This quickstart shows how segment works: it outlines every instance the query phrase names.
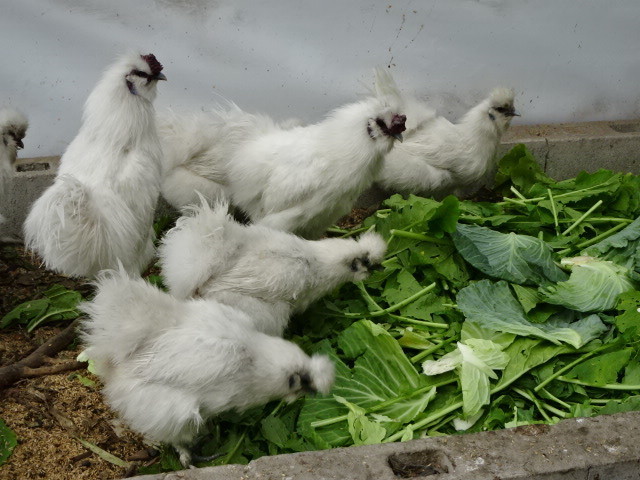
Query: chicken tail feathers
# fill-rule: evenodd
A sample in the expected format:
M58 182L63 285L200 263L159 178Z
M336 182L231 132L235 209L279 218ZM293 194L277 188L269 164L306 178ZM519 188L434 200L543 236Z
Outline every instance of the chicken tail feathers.
M92 301L82 303L79 307L89 318L83 322L81 338L87 347L88 357L101 363L110 363L116 365L123 362L145 342L160 331L173 325L176 316L170 314L176 307L177 300L140 278L132 278L120 262L118 270L102 270L94 283L97 293Z
M25 234L25 245L42 257L47 267L74 276L94 276L99 270L116 266L118 258L134 270L138 270L141 254L132 247L140 243L137 225L130 211L115 194L99 197L76 178L66 175L59 178L34 204L24 226ZM127 246L118 250L116 246Z
M225 260L230 256L226 254L226 249L235 247L227 244L225 240L228 229L235 227L235 222L228 216L228 203L221 201L210 207L204 197L200 195L201 205L192 205L185 210L186 216L181 217L174 228L165 234L159 249L160 262L162 266L163 275L172 294L179 298L187 298L196 295L199 286L225 268Z

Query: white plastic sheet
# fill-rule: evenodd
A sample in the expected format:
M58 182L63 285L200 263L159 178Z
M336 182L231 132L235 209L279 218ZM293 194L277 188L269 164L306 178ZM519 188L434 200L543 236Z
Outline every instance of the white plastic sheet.
M640 116L640 64L637 51L640 44L640 4L637 0L595 1L548 0L443 0L401 1L288 0L270 1L230 0L0 0L0 27L3 57L0 73L0 105L16 106L29 114L31 125L22 156L60 155L78 130L83 102L105 67L120 53L131 48L155 54L164 65L169 82L160 85L156 108L205 109L225 98L234 101L246 110L266 112L277 118L295 117L314 122L334 107L357 98L372 82L372 67L387 64L404 90L429 100L441 114L454 119L496 85L514 86L523 123L633 118Z

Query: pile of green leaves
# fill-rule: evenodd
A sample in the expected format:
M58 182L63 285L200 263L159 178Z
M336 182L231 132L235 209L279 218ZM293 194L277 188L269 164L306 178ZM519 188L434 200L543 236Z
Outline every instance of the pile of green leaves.
M200 454L226 453L211 464L244 463L261 456L343 446L382 443L429 436L498 429L535 423L555 423L561 419L640 409L640 213L640 177L604 170L559 182L547 177L524 146L518 145L500 161L495 192L499 196L496 202L461 201L452 196L440 201L414 196L393 196L357 230L339 232L348 237L373 227L388 240L388 252L382 269L363 282L345 285L293 320L287 336L308 351L329 354L336 366L336 382L330 396L302 398L291 404L273 403L239 414L232 412L214 420L198 447ZM3 322L26 321L32 327L56 313L55 295L46 295L49 303L30 307L38 316L13 311ZM182 468L169 448L156 465L140 470L140 474Z
M213 464L248 461L262 455L397 441L428 436L497 429L534 423L553 423L565 418L618 412L640 408L639 280L640 262L640 204L640 177L603 170L557 183L545 175L527 149L520 144L501 160L497 177L498 202L461 201L451 196L440 202L426 198L393 196L357 230L342 232L346 237L373 227L389 241L384 268L362 283L345 285L294 320L288 335L308 352L324 352L336 362L336 382L330 396L307 397L289 405L273 403L240 415L232 413L213 423L209 434L200 445L203 454L227 452ZM168 467L169 451L162 458Z
M274 403L240 414L231 413L211 423L210 432L200 444L202 453L227 452L213 464L249 461L260 456L353 445L373 444L467 431L491 430L535 423L555 423L561 419L640 409L640 291L640 219L640 177L603 170L560 182L547 177L524 146L518 145L500 161L496 182L497 203L462 201L450 196L439 202L428 198L393 196L357 230L340 232L347 237L373 227L389 241L384 268L359 284L347 284L294 320L288 335L308 352L323 352L330 356L336 364L336 382L330 396L303 398L292 404ZM162 469L180 468L168 450L162 455Z

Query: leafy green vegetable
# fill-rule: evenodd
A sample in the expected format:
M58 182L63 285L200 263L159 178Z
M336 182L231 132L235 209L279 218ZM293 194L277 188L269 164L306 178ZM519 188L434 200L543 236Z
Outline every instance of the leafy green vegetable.
M483 406L490 402L489 379L495 379L499 377L492 371L496 369L500 370L505 368L509 361L509 356L502 352L502 346L489 340L479 339L469 339L466 343L458 342L456 350L444 355L436 361L428 360L423 363L423 370L426 375L436 375L456 368L459 372L463 401L463 410L466 417L472 417L478 414Z
M621 294L618 299L617 310L624 312L616 317L615 318L615 322L618 329L623 333L632 328L637 328L640 332L640 291L636 290L632 290Z
M552 259L551 250L545 243L537 238L513 233L505 234L481 226L459 224L456 231L452 236L456 247L465 260L484 273L488 275L520 284L541 284L566 280L566 274L556 266Z
M30 301L20 304L3 317L0 323L0 328L5 328L15 323L26 324L27 331L31 331L43 323L76 319L80 314L76 307L82 299L82 297L79 292L67 289L60 285L54 285L43 293L45 298Z
M362 408L348 401L342 397L334 396L335 400L348 407L349 411L347 415L347 420L349 432L352 438L354 445L364 445L380 443L385 437L387 432L379 421L373 421L367 418L365 409ZM385 420L391 421L387 416Z
M362 320L355 323L339 335L338 343L346 359L352 360L354 365L351 369L333 354L336 365L336 381L332 391L334 397L318 397L307 399L300 414L299 424L301 433L309 440L323 446L337 446L345 444L353 435L342 424L342 429L336 429L333 420L339 418L347 419L346 414L351 411L353 416L358 413L348 406L351 403L363 408L363 413L375 413L390 418L390 423L386 429L387 433L395 431L398 423L411 421L424 410L435 393L434 382L417 372L396 340L381 326L366 320ZM360 428L365 428L368 422L359 417Z
M572 323L560 320L543 324L534 324L528 320L522 307L511 292L507 282L501 281L495 283L489 280L481 280L466 287L459 292L457 298L458 306L466 316L467 320L493 330L525 336L533 336L545 339L556 344L564 342L579 348L605 331L606 327L595 314Z
M511 183L519 188L522 192L527 193L533 185L539 182L543 184L550 184L554 182L550 177L546 176L533 156L523 144L518 144L509 152L504 157L501 161L499 167L496 177L496 188L498 189Z
M18 442L16 434L8 427L2 419L0 419L0 465L3 465L7 461Z
M559 182L547 177L526 147L519 144L499 162L496 192L502 197L491 203L446 197L442 202L427 198L393 195L355 230L331 229L342 236L352 236L372 227L389 242L383 270L373 273L367 281L344 285L292 320L287 335L309 352L328 354L336 366L336 383L330 395L301 398L292 404L272 403L243 413L227 412L214 421L199 447L203 455L227 452L212 464L246 463L261 456L343 446L407 440L423 436L452 434L462 430L474 432L543 422L551 425L563 418L640 409L640 292L634 288L640 279L640 177L603 170ZM158 464L139 473L152 473L180 468L174 452L165 449ZM34 301L10 322L46 315L47 298ZM562 258L589 255L598 267L573 266L570 276L560 267ZM418 370L422 364L429 376Z
M625 348L625 349L603 354L589 359L574 368L566 375L571 378L577 378L585 382L602 385L616 383L618 380L618 375L628 363L633 352L632 348Z
M546 302L565 306L568 308L582 312L600 312L611 309L616 305L619 295L628 291L635 290L636 286L628 276L628 269L608 261L604 261L588 257L579 257L572 262L572 270L569 280L541 288L540 290Z
M640 410L640 395L629 397L619 402L614 400L607 402L604 407L601 408L599 412L601 414L610 414L626 412L631 411L635 411Z

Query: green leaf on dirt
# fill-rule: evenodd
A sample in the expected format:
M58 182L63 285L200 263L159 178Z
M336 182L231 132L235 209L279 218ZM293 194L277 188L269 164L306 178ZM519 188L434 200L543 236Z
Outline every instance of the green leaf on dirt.
M0 328L5 328L15 323L26 324L27 328L29 332L36 328L43 323L76 319L80 314L76 307L82 299L81 295L78 291L69 290L60 285L54 285L43 293L45 298L27 301L19 305L3 317L0 323Z
M3 465L7 461L14 449L17 444L17 437L15 433L10 429L2 419L0 419L0 465Z

